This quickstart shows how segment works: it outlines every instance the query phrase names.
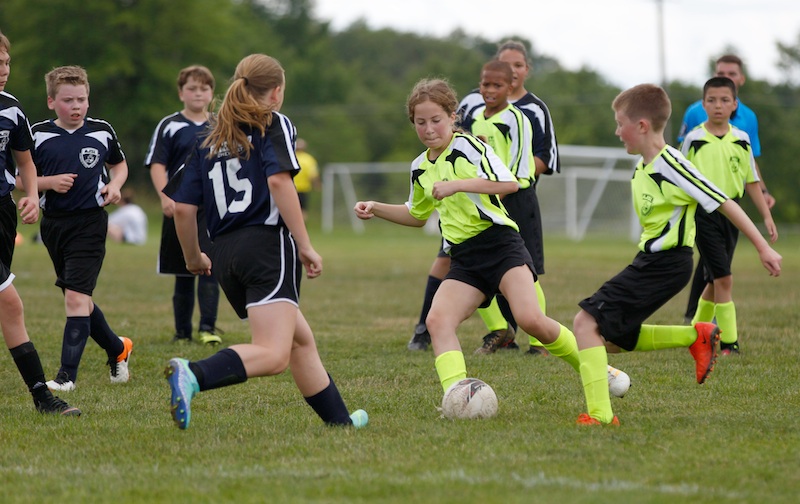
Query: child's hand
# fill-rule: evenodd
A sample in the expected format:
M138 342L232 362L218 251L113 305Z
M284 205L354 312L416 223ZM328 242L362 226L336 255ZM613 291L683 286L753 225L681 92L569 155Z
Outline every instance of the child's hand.
M434 183L432 190L432 195L435 199L440 200L445 198L458 192L457 187L457 181L439 181Z
M299 256L306 270L307 276L309 279L319 277L322 272L322 258L314 249L309 247L308 249L299 249Z
M62 174L50 176L52 189L58 193L65 193L74 185L74 180L78 175L73 173L69 173L67 174Z
M772 219L767 219L769 220L765 220L765 225L767 230L770 237L770 242L775 243L778 238L777 228Z
M102 206L105 206L118 203L121 199L121 193L120 189L113 184L108 184L101 189L100 194L104 197L104 201Z
M374 201L368 201L364 202L360 201L355 204L354 211L359 219L368 220L374 217L373 211L374 205Z
M199 258L196 262L186 262L186 268L191 274L197 275L210 276L212 263L208 256L202 251Z
M18 209L20 209L20 214L23 224L32 224L38 221L39 213L39 201L38 196L34 197L25 197L21 198L18 204Z
M764 250L759 252L760 259L765 268L769 271L770 275L776 277L780 275L781 271L782 256L769 246Z
M175 205L175 201L170 198L162 193L160 197L161 204L163 215L169 218L174 218Z

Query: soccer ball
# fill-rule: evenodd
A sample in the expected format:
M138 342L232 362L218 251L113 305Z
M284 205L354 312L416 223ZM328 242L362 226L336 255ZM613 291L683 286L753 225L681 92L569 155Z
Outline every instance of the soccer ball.
M491 387L483 381L473 378L466 378L451 385L445 393L442 402L442 412L445 417L451 419L477 419L493 417L497 412L498 407L497 396Z

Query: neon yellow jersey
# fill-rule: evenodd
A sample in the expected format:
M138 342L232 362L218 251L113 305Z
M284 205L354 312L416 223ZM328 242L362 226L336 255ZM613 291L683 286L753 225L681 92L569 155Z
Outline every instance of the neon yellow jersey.
M695 214L698 203L710 214L729 198L700 172L676 148L666 145L650 164L645 165L641 159L637 165L631 183L633 204L643 230L640 238L639 249L647 253L657 252L684 246L692 247L696 238Z
M473 134L484 138L503 162L517 178L522 188L526 188L530 186L535 178L534 158L532 152L533 138L532 127L529 120L522 111L513 105L509 104L506 108L490 117L485 117L485 105L475 109L472 117L471 130Z
M745 194L745 184L759 182L755 162L748 134L743 131L729 125L729 131L721 138L709 132L704 124L687 134L681 147L682 152L701 172L727 195L739 198Z
M428 159L428 150L424 152L412 162L410 192L406 204L412 217L425 221L436 209L439 213L444 250L448 251L451 245L461 243L494 225L506 225L518 231L517 225L508 215L498 196L492 195L459 192L441 200L436 199L431 195L434 182L478 178L502 182L516 181L515 177L492 150L487 145L470 135L457 132L444 152L433 162Z

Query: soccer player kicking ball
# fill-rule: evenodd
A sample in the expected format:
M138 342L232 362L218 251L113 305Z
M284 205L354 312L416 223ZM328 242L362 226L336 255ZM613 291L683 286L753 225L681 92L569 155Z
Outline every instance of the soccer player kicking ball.
M588 411L580 415L577 422L585 425L620 424L612 410L606 381L607 351L645 351L669 348L688 347L695 362L697 383L703 384L715 365L720 330L712 323L698 323L694 326L660 326L642 324L647 318L683 289L692 275L692 249L695 233L695 214L698 203L708 212L720 211L753 243L764 266L772 276L779 276L782 257L773 250L741 208L705 177L677 150L666 144L663 133L671 111L671 103L665 91L657 86L644 83L622 92L612 103L617 125L616 134L624 144L628 153L641 155L631 183L634 206L643 229L638 252L632 264L603 285L595 294L579 303L581 310L574 319L574 333L579 347L580 369Z

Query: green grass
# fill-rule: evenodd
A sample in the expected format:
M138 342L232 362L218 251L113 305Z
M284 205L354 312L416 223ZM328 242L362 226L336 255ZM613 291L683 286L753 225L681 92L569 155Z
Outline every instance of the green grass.
M795 502L800 486L800 374L798 341L798 236L783 236L776 248L784 255L784 274L777 280L767 276L749 243L740 244L735 263L735 292L743 354L721 360L706 386L695 384L693 361L685 349L611 356L611 362L630 374L634 386L625 398L612 403L623 424L619 429L578 428L573 421L585 408L579 376L557 358L530 358L522 352L480 357L471 355L485 331L477 316L467 320L460 331L469 373L490 383L499 396L499 415L487 421L452 421L441 419L436 409L442 396L430 353L409 353L405 348L418 314L427 272L437 250L437 239L416 230L369 222L366 235L311 233L325 261L323 277L304 281L301 306L315 333L321 356L351 409L364 408L370 413L370 426L360 430L325 428L297 392L288 373L202 394L193 401L192 428L181 432L171 422L163 367L171 356L201 359L214 351L200 346L172 346L171 277L156 276L157 234L145 248L110 244L95 298L116 331L135 340L129 384L110 385L103 352L90 341L84 354L76 391L61 394L85 413L79 419L37 415L10 356L0 368L0 488L3 502L540 502L578 503L599 502ZM570 327L578 302L623 267L635 255L635 244L596 238L578 243L550 236L546 242L547 274L543 279L549 314ZM17 248L14 265L15 283L25 302L27 325L50 378L57 371L64 318L62 300L45 247L28 242ZM218 316L226 344L249 341L249 332L223 298ZM680 324L686 296L685 291L651 319L653 323Z

